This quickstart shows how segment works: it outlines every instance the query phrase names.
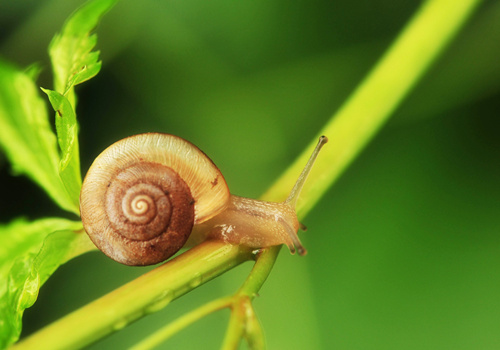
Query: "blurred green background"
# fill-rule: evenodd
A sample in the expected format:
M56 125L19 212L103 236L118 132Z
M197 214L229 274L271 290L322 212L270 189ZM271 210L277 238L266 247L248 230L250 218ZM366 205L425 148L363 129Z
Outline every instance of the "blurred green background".
M310 228L301 238L310 253L305 257L291 256L284 248L273 272L254 303L271 349L500 349L500 1L485 1L453 42L379 134L303 222ZM417 9L422 1L375 0L251 1L151 0L139 1L123 0L105 17L98 30L103 69L97 77L77 89L83 172L104 148L124 136L149 131L169 132L187 138L206 152L221 169L233 193L257 198L300 152L360 82ZM25 335L149 270L122 266L95 252L79 257L61 267L42 289L37 304L25 312ZM0 56L24 66L36 61L45 68L38 82L41 86L52 87L46 46L63 21L83 1L53 0L0 1ZM124 348L189 310L219 296L233 293L252 266L248 263L189 294L164 309L97 343L91 349ZM66 216L34 185L23 177L12 177L4 156L0 156L0 218L3 223L15 217ZM163 348L219 348L229 313L220 311L175 336Z

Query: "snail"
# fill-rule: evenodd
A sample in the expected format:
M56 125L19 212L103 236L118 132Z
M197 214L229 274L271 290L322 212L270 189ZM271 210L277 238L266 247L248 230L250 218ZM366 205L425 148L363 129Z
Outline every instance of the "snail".
M299 224L295 210L295 204L300 191L322 145L327 142L327 138L322 135L314 152L285 202L269 202L236 196L231 194L223 176L215 164L195 145L177 136L160 133L145 133L123 139L110 146L95 159L84 179L80 196L80 207L83 226L92 241L101 251L114 260L127 265L152 265L166 260L182 248L189 239L190 245L198 243L206 239L219 239L232 244L239 244L257 248L286 244L292 253L296 251L302 255L306 252L297 235L299 228L305 228Z

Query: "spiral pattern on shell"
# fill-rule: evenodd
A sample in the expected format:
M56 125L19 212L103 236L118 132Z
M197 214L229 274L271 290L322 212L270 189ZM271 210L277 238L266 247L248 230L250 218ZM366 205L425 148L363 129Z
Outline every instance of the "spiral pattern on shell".
M227 186L217 167L196 147L183 139L167 134L141 134L120 141L111 146L95 159L83 183L80 202L82 220L85 229L96 246L112 259L127 265L148 265L157 263L167 259L180 249L188 239L194 223L207 220L224 209L230 196ZM192 164L194 156L196 163Z

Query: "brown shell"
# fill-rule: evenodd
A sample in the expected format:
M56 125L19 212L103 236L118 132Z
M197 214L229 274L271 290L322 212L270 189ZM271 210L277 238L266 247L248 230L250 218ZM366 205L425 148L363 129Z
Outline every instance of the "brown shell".
M194 224L204 222L224 210L228 204L230 194L222 174L209 158L194 145L174 135L155 133L147 133L133 136L119 141L109 147L97 157L88 172L83 183L80 199L80 207L82 219L85 229L96 246L114 260L129 265L148 265L160 262L175 254L184 244L188 238Z

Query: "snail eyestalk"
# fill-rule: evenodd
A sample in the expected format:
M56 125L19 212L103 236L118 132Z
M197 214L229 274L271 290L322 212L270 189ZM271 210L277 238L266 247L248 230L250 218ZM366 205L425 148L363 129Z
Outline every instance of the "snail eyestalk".
M328 138L325 136L321 136L315 148L306 165L297 180L288 197L284 203L289 206L295 210L296 205L298 197L312 168L321 148L328 142ZM287 231L293 243L293 246L288 245L291 253L294 254L296 250L299 255L303 256L308 252L301 243L296 231L291 227L287 225ZM299 222L299 228L305 231L306 230L306 226Z
M318 142L315 148L306 165L297 180L288 197L285 202L286 203L294 208L296 207L297 200L300 193L310 172L319 153L324 144L328 143L328 138L324 135L320 137Z
M297 234L292 228L288 226L287 231L289 235L292 240L293 244L289 244L288 247L290 251L291 254L295 254L297 251L299 255L302 256L308 253L306 249L301 242Z

